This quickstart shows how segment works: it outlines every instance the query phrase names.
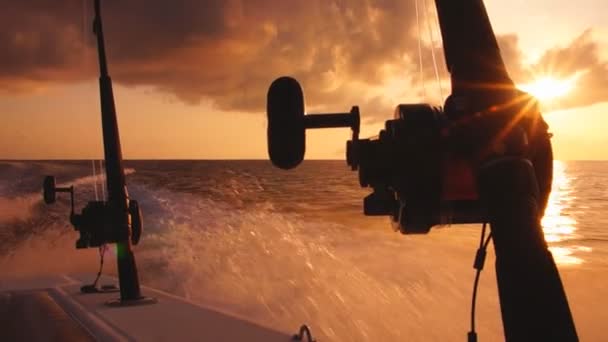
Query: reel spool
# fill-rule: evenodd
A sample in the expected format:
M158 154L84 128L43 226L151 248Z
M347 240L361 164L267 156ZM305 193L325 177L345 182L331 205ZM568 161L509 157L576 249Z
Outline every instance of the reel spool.
M55 177L53 176L45 176L43 183L43 199L46 204L52 204L56 202L57 193L66 192L70 193L71 210L70 215L70 221L74 227L74 229L80 233L80 237L76 243L76 248L81 248L98 247L106 243L114 243L118 241L120 237L120 232L116 229L116 225L111 218L115 216L115 209L109 205L107 201L89 201L80 214L75 213L74 206L74 187L57 187ZM143 229L143 220L140 208L136 200L129 200L128 211L130 226L130 239L132 244L135 245L139 244Z

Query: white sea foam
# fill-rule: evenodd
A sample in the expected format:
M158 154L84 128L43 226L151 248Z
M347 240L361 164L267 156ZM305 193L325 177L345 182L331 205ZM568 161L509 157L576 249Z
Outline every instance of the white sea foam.
M310 323L320 340L342 341L453 340L462 339L466 331L473 271L470 266L476 240L469 235L479 229L467 227L468 231L449 235L447 231L438 231L426 237L406 237L393 232L389 228L364 230L316 221L304 221L300 217L281 214L261 202L257 209L235 210L225 205L192 195L162 191L148 192L140 188L135 191L144 209L154 210L151 226L138 252L141 275L145 283L211 306L216 307L286 331L295 330L302 323ZM480 332L486 341L501 337L499 314L494 283L489 281L482 284ZM484 277L494 280L490 270Z

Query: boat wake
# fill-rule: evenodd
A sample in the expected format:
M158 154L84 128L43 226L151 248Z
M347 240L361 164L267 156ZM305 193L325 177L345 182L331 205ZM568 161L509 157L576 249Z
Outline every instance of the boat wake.
M439 322L452 321L454 313L466 318L470 284L463 280L472 274L469 268L471 248L450 244L448 236L416 238L401 236L390 231L383 220L378 223L386 229L354 230L341 224L305 219L297 214L288 215L278 212L270 201L236 209L231 204L192 194L154 188L131 182L130 193L138 199L144 213L145 237L135 250L143 284L185 297L195 302L246 317L258 323L291 332L304 322L311 324L317 337L333 341L396 340L405 338L430 340L461 337L466 328L466 320L459 320L446 329ZM24 235L15 239L0 261L0 273L17 275L32 275L88 272L93 276L98 264L97 250L74 250L74 243L77 237L66 217L68 202L62 198L56 206L43 206L39 194L32 193L17 199L10 199L21 216L14 214L10 226ZM488 331L498 329L497 302L488 296L484 307L494 309L493 320L485 320ZM115 273L115 253L112 249L106 256L106 273ZM88 176L71 182L85 188L95 181ZM80 195L82 203L93 191ZM462 255L462 260L454 259L455 253ZM468 239L472 247L476 239Z
M142 284L184 297L194 302L245 318L267 327L293 333L303 322L310 325L317 339L329 341L386 341L409 340L441 341L462 339L468 328L471 288L474 275L471 264L479 236L479 227L459 227L455 229L435 229L427 236L404 236L393 232L386 220L352 216L360 209L349 202L325 211L320 209L338 195L330 191L319 197L316 191L306 191L307 184L300 185L279 180L272 174L266 176L246 164L241 168L254 170L226 172L227 166L218 167L220 176L207 166L209 174L201 177L195 167L185 163L182 173L135 166L128 179L130 195L138 200L144 215L144 237L135 250ZM0 259L0 274L37 276L44 274L88 273L93 281L99 261L97 249L79 250L74 249L77 235L68 221L69 200L61 196L53 206L44 205L39 194L40 178L49 170L40 170L32 179L31 192L10 192L15 187L7 182L1 183L3 208L13 208L10 215L3 209L0 233L3 241ZM567 267L562 272L576 316L584 322L599 322L596 316L603 313L584 309L603 291L601 269ZM503 340L493 267L485 267L478 298L477 329L485 341ZM65 185L77 183L77 210L94 196L93 179L84 172L68 169L59 178ZM104 266L104 274L116 274L115 250L109 249ZM302 203L290 203L281 193L300 193ZM493 250L489 249L487 265L493 265ZM592 325L587 336L601 336ZM339 183L338 191L343 193L345 187ZM31 187L25 181L19 188ZM354 198L361 194L345 194Z

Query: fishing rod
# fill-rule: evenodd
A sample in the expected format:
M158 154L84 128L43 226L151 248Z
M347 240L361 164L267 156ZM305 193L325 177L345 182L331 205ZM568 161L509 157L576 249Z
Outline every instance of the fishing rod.
M496 256L496 272L505 339L509 341L578 341L576 329L557 267L545 241L540 221L544 213L551 188L553 157L548 126L542 117L536 99L516 88L506 69L483 0L435 0L452 90L442 109L423 103L397 105L393 120L388 120L376 139L359 139L360 111L356 105L347 113L305 114L304 94L298 81L291 77L280 77L271 84L267 97L268 128L267 132L269 157L275 166L285 169L292 169L302 162L305 152L305 129L336 127L350 127L353 138L347 142L346 161L353 171L358 171L360 186L372 188L372 193L363 200L364 215L391 217L395 228L405 234L427 234L433 226L445 224L483 223L482 237L474 264L477 272L473 297L471 330L468 335L469 342L478 340L474 325L474 313L477 284L489 241L493 240ZM490 225L491 233L485 238L486 222Z
M98 57L100 74L99 79L99 84L106 181L107 199L100 201L91 201L83 209L81 214L74 213L74 188L56 188L54 176L47 176L44 181L44 201L49 204L55 202L56 192L71 192L71 211L70 220L75 229L80 232L80 236L76 243L76 248L99 247L108 243L115 243L117 260L120 295L120 299L107 304L112 305L128 305L153 303L154 299L142 296L139 281L134 252L132 246L137 245L141 237L143 227L142 220L142 215L137 201L129 198L126 186L119 132L111 79L108 70L103 31L100 0L94 0L94 7L95 15L93 25L93 30L97 39Z

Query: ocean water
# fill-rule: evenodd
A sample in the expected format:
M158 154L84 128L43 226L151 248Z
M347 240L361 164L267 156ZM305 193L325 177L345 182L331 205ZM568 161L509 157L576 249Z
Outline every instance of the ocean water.
M277 170L265 161L130 161L126 163L128 188L131 197L139 201L144 215L144 236L135 251L142 283L288 333L294 333L302 322L308 324L319 341L464 341L469 327L470 301L474 276L472 263L480 232L480 226L455 226L435 228L426 236L405 236L393 231L388 218L370 218L362 215L362 199L369 191L359 187L356 173L351 172L342 161L307 161L294 171ZM68 196L61 196L55 205L47 206L41 202L40 186L44 175L54 174L60 184L75 184L76 206L79 210L87 201L104 196L98 169L94 177L92 161L0 161L0 278L70 272L97 272L98 258L97 250L74 250L77 235L68 223L69 207ZM604 341L608 339L603 328L608 316L608 162L556 162L553 190L543 224L546 238L557 261L582 341ZM493 263L492 248L482 276L478 301L477 327L481 341L498 341L503 339ZM114 252L106 254L105 273L116 273Z

